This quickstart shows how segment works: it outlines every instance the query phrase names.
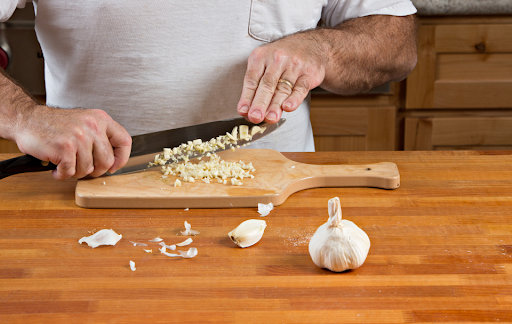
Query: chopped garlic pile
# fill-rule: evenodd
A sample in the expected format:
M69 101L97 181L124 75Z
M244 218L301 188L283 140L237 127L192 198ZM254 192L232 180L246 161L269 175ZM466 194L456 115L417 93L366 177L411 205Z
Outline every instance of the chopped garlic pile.
M173 163L162 167L163 176L173 175L182 178L182 181L189 182L194 182L198 180L208 183L213 179L217 179L217 182L227 184L229 177L231 185L241 185L244 178L254 178L254 175L250 174L256 170L251 163L244 163L243 161L235 162L227 162L223 160L216 154L212 154L208 153L207 156L211 159L208 161L201 161L197 163L188 162L184 163ZM174 186L179 186L182 184L176 185Z
M246 164L242 161L238 162L225 162L214 152L221 149L224 150L229 146L232 150L239 147L238 140L250 141L255 134L264 132L266 127L253 126L250 131L248 125L241 125L235 127L231 133L212 139L204 143L200 138L174 148L164 148L163 153L156 155L154 161L151 165L162 165L162 177L166 178L170 175L181 177L183 182L196 182L197 179L209 184L212 179L217 179L217 183L228 184L228 178L230 179L229 183L233 185L243 185L241 181L245 178L255 178L252 174L255 170L251 163ZM204 154L211 159L197 163L192 163L188 160L198 154ZM174 183L174 187L181 187L181 181L178 178ZM185 163L178 163L181 159ZM173 163L167 164L170 160Z

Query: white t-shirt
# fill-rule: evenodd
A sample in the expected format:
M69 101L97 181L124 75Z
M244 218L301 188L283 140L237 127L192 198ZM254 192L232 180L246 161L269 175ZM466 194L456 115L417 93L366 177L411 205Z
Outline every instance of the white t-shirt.
M241 92L249 54L256 47L297 31L316 27L320 19L330 27L352 18L377 14L405 16L417 12L410 0L239 0L205 1L161 0L145 1L136 0L114 1L89 0L85 1L52 0L34 1L36 12L35 29L45 57L45 80L48 105L64 108L102 108L133 135L225 119L239 117L236 108ZM278 131L254 143L253 147L262 147L285 151L314 151L313 135L309 118L309 98L295 112L282 114L288 120ZM27 0L1 0L0 5L0 21L8 19L16 7L22 7Z

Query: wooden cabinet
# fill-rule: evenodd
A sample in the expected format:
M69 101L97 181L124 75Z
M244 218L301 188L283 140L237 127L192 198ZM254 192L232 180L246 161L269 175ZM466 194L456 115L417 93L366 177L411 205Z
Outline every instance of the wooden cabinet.
M346 97L329 94L313 94L311 102L311 119L315 142L316 151L384 151L395 150L401 145L398 141L396 124L402 86L398 83L392 83L390 92L385 94L370 94L350 97Z
M418 65L407 79L405 109L400 115L405 119L404 150L480 149L512 149L512 19L505 17L446 17L440 18L422 19L418 37Z
M0 153L20 153L20 151L17 146L17 145L5 139L1 138L0 139Z
M462 116L440 117L407 117L405 120L405 142L404 146L405 150L454 150L458 149L501 150L508 150L512 149L512 114L509 116L472 116L466 117Z

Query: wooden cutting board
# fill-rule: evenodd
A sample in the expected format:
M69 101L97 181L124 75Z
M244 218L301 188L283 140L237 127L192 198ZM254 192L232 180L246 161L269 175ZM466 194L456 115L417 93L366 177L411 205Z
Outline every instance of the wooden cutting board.
M200 180L193 183L183 182L181 187L173 187L176 175L163 179L159 167L146 171L116 176L79 180L76 187L75 200L78 206L89 208L210 208L255 207L260 203L272 203L276 206L281 204L293 193L310 188L327 187L374 187L386 189L397 189L400 184L400 176L396 164L389 162L361 165L316 165L299 163L288 159L275 150L261 149L241 149L234 151L225 151L218 154L226 161L236 161L251 162L256 170L253 179L243 179L243 185L220 184L213 180L209 185Z

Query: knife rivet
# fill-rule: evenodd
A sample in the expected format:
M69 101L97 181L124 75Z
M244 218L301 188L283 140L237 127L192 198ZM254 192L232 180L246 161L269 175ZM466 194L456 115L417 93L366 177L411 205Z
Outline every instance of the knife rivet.
M363 170L367 171L371 171L373 169L369 168L366 168Z
M41 161L42 166L46 166L45 167L49 165L49 161Z

